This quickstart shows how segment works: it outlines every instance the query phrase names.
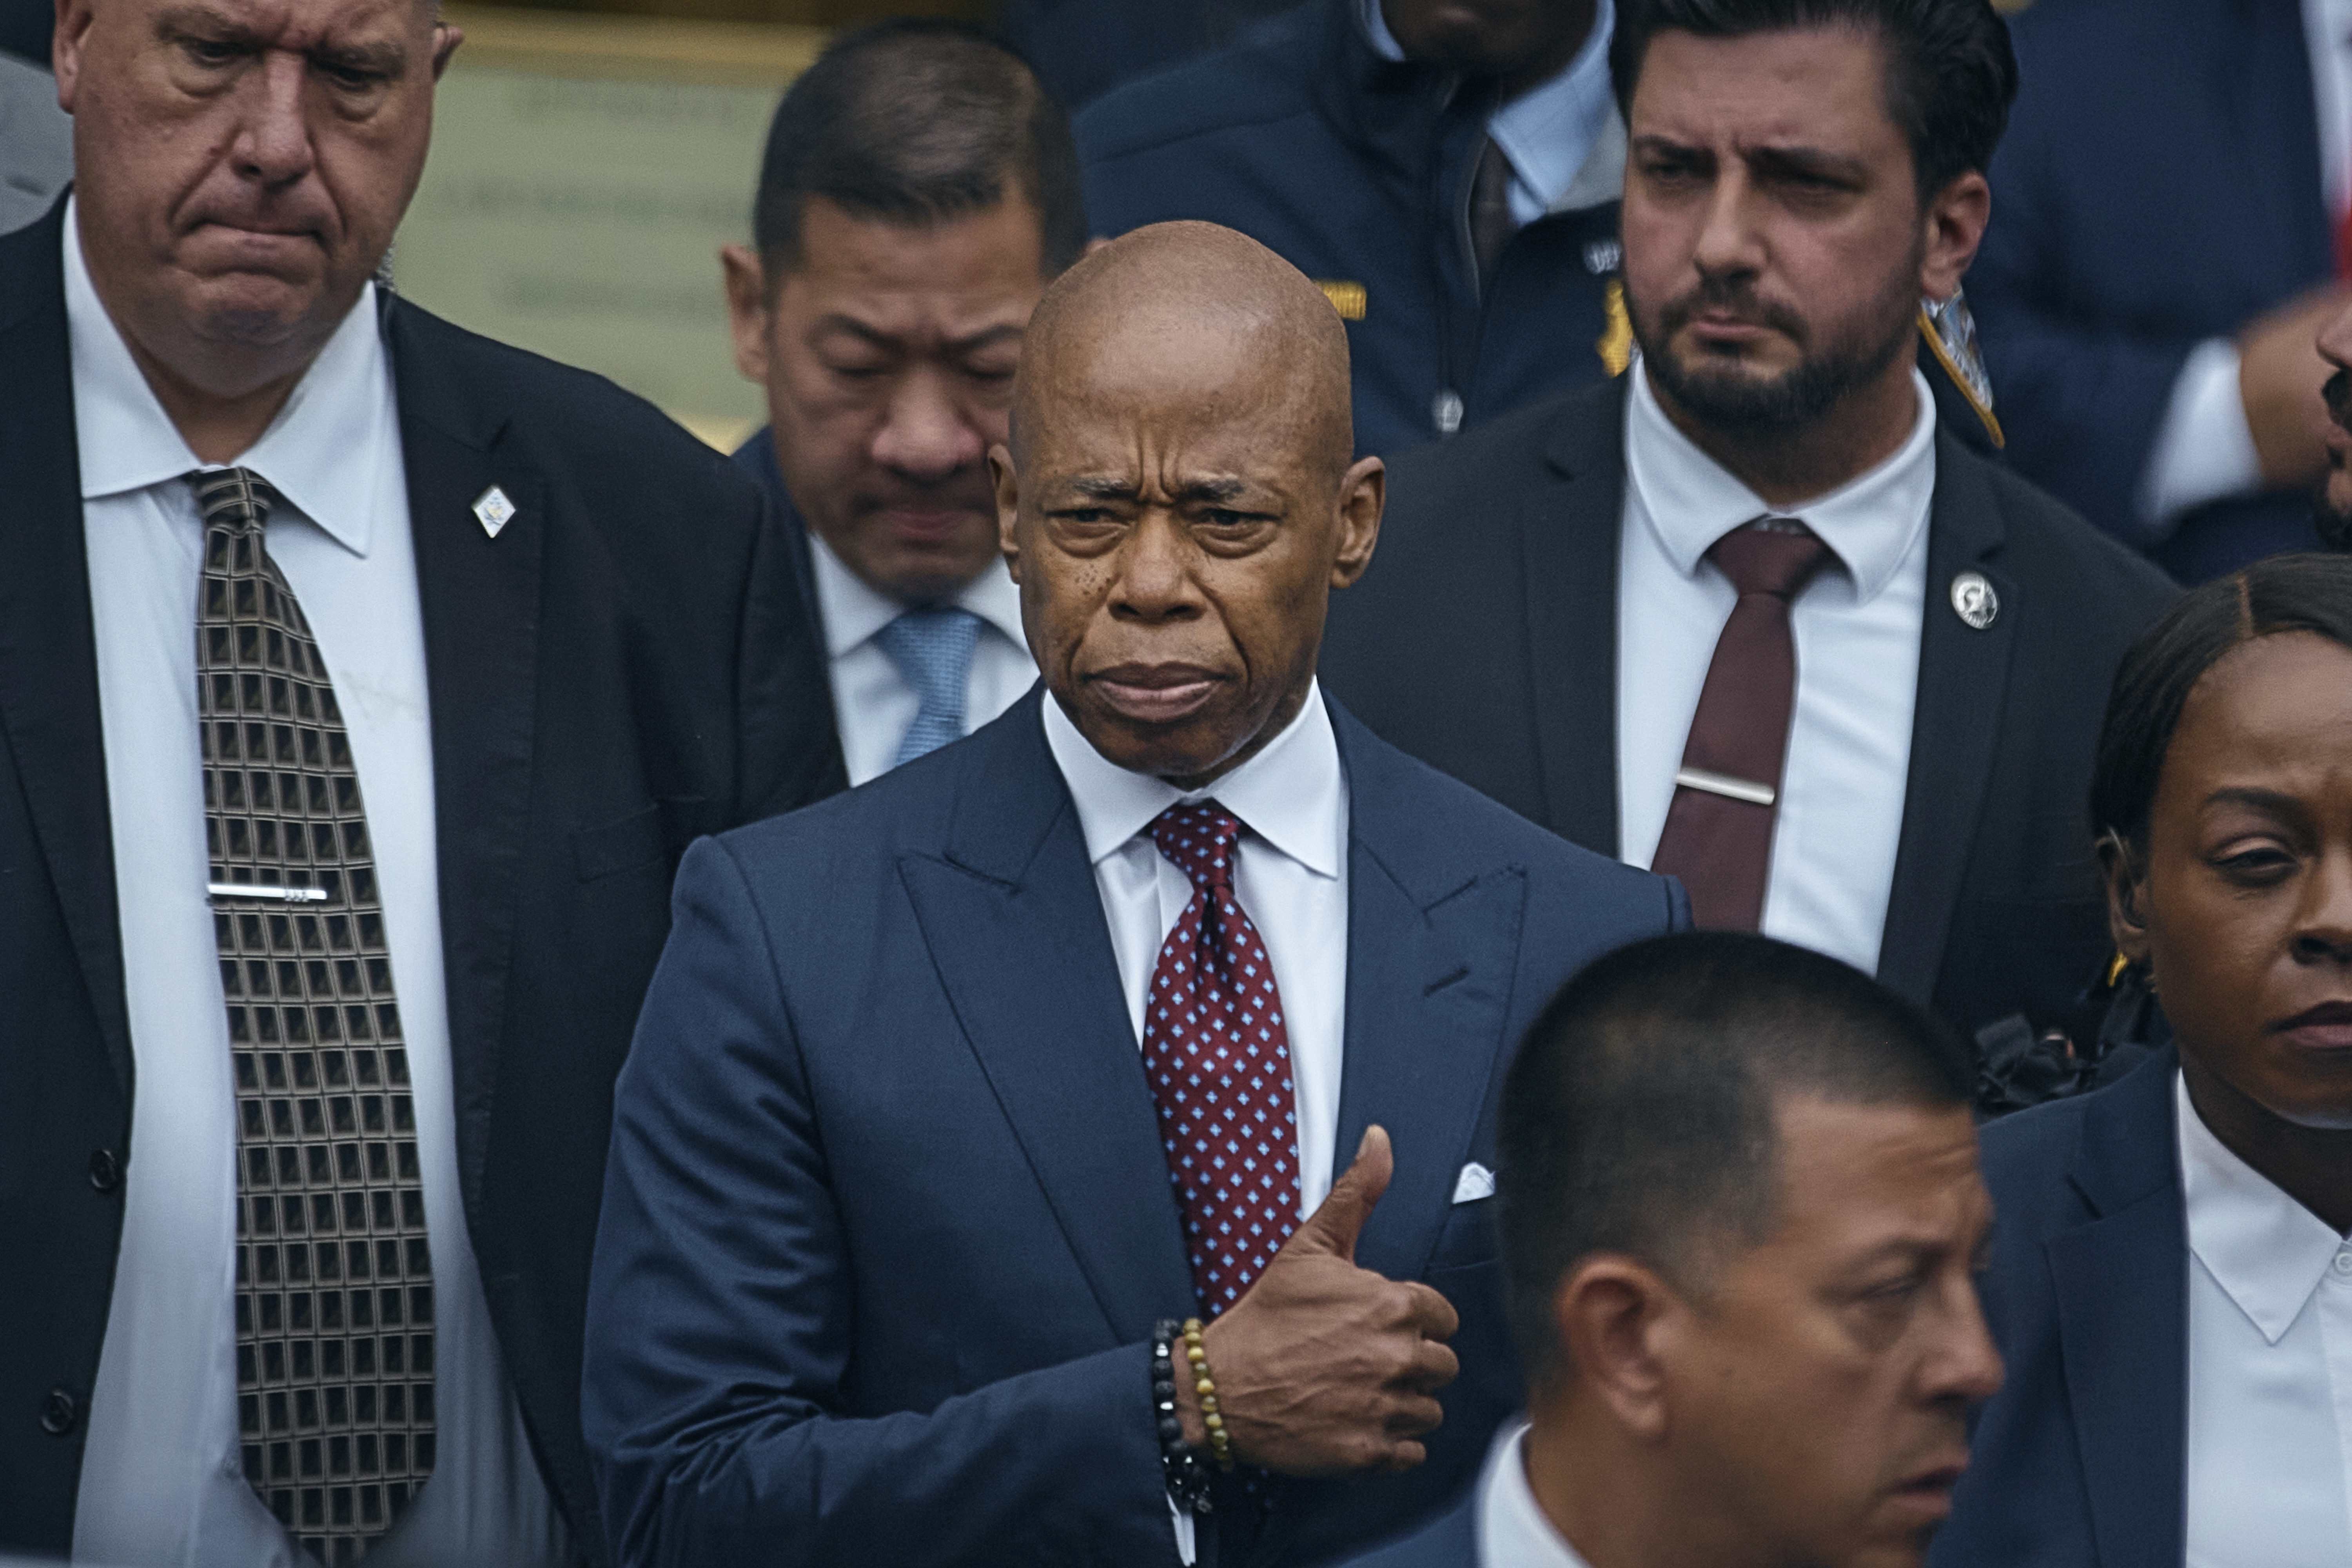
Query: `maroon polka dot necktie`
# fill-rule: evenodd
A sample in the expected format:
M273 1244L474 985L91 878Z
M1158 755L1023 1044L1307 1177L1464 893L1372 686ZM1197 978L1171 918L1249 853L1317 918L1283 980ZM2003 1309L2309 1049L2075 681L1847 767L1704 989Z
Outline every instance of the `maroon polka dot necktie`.
M1190 1263L1203 1316L1213 1317L1237 1301L1297 1226L1300 1193L1294 1080L1281 1000L1264 942L1235 895L1232 872L1242 823L1214 800L1169 807L1148 828L1161 855L1188 876L1195 890L1158 955L1145 1007L1142 1046L1173 1184L1182 1210Z

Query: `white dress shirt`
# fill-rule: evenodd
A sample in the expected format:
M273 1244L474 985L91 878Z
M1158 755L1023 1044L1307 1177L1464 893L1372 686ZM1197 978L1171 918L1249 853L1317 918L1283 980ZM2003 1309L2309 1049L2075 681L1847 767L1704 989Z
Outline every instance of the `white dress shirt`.
M242 1477L234 1354L235 1131L231 1060L207 879L197 721L194 619L203 529L185 474L201 466L153 395L90 283L69 206L63 247L75 408L130 1034L137 1075L119 1263L89 1417L76 1516L74 1556L100 1563L286 1568L307 1563ZM369 1563L543 1563L562 1551L561 1527L531 1458L488 1315L459 1195L436 863L433 776L424 647L394 392L370 289L339 328L257 443L240 458L286 498L268 521L268 547L303 606L332 679L361 780L406 1042L436 1288L437 1457L434 1474Z
M1719 537L1767 513L1801 520L1838 554L1796 595L1791 610L1796 689L1761 921L1763 933L1825 952L1871 973L1878 962L1906 799L1925 602L1929 514L1936 478L1934 400L1925 379L1913 373L1917 415L1911 435L1893 456L1831 494L1800 505L1770 507L1675 427L1662 410L1637 358L1629 397L1619 591L1617 747L1622 859L1646 869L1654 857L1716 642L1738 599L1731 584L1705 554Z
M1587 1563L1554 1525L1538 1503L1526 1475L1524 1447L1528 1424L1523 1421L1505 1428L1490 1449L1478 1486L1476 1510L1477 1568L1588 1568Z
M1207 788L1185 793L1159 778L1125 770L1097 753L1049 694L1042 707L1046 742L1074 800L1139 1050L1147 996L1160 950L1195 891L1187 875L1160 854L1147 829L1170 805L1213 798L1245 825L1235 852L1234 893L1265 944L1283 1005L1292 1060L1303 1220L1325 1199L1331 1186L1343 1052L1348 938L1347 855L1349 824L1347 784L1318 683L1292 723L1261 752ZM1170 1500L1180 1562L1194 1562L1194 1520Z
M1597 181L1591 201L1566 201L1592 154L1612 138L1622 165L1622 133L1618 130L1607 55L1614 20L1614 0L1598 0L1590 33L1575 57L1559 73L1496 108L1487 120L1486 132L1509 161L1513 176L1507 194L1514 225L1523 226L1554 211L1614 198L1622 189L1622 166L1615 181ZM1375 53L1394 62L1408 58L1384 21L1380 0L1361 0L1364 25Z
M2185 512L2212 502L2256 493L2262 489L2259 460L2239 387L2241 356L2233 338L2217 337L2197 345L2179 373L2142 479L2137 501L2141 521L2158 539ZM2325 194L2331 220L2339 217L2352 203L2352 0L2302 0L2302 16L2311 64Z
M2179 1145L2189 1249L2186 1568L2339 1568L2352 1561L2352 1244L2231 1152L2200 1120L2181 1080L2175 1079Z
M919 697L874 637L908 607L870 586L848 569L812 528L808 534L820 616L824 629L837 727L850 784L859 785L891 769L905 734L919 711ZM1018 589L1000 556L950 602L978 616L982 624L968 672L964 732L968 734L1002 714L1036 681L1036 670L1022 626Z

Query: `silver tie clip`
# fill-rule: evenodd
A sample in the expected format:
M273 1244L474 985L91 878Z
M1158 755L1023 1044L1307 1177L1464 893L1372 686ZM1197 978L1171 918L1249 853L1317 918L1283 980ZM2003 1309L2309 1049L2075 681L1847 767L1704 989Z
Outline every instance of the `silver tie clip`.
M1772 806L1778 792L1772 786L1696 767L1685 766L1678 770L1675 779L1677 784L1762 806Z
M236 898L281 901L289 903L324 902L328 896L326 890L319 888L245 884L207 883L207 894L214 898Z

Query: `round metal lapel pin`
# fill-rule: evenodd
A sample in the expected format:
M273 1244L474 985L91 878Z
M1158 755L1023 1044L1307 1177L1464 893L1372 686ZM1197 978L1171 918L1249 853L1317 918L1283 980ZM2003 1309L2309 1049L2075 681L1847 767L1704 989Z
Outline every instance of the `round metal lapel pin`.
M1990 582L1982 574L1974 571L1963 571L1951 581L1949 597L1953 610L1965 624L1978 631L1987 630L1994 622L2000 611L1999 597Z

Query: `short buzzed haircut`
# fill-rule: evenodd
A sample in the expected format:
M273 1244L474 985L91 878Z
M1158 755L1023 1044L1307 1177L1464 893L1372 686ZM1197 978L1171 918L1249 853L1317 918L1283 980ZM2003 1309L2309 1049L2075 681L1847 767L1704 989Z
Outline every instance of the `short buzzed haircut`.
M1596 962L1566 985L1535 1024L1507 1079L1501 1110L1497 1207L1512 1325L1532 1387L1556 1388L1569 1371L1554 1322L1553 1297L1580 1259L1602 1251L1632 1256L1703 1305L1716 1269L1735 1249L1762 1243L1777 1226L1780 1187L1775 1097L1794 1092L1852 1104L1966 1109L1974 1076L1969 1055L1918 1008L1842 962L1758 935L1708 931L1649 939Z
M1610 64L1620 111L1628 117L1648 47L1658 32L1681 31L1709 38L1738 38L1768 32L1846 26L1874 33L1887 47L1885 108L1909 146L1920 197L1930 197L1964 173L1985 173L2003 132L2018 88L2018 68L2006 23L1989 0L1624 0L1612 37Z
M922 227L991 209L1015 192L1027 197L1041 223L1044 277L1055 277L1081 255L1087 238L1076 151L1067 116L1017 54L982 29L950 20L887 21L835 41L793 84L774 113L764 154L754 210L754 241L772 274L779 276L800 262L800 228L807 199L820 195L861 218Z

